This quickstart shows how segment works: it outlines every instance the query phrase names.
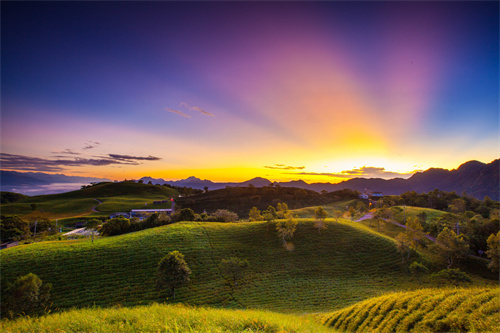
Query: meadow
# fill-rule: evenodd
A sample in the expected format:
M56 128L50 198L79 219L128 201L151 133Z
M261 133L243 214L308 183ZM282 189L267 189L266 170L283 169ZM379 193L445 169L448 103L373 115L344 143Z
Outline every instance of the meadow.
M155 270L160 258L171 251L177 250L184 254L187 262L193 272L189 286L181 289L175 300L189 305L262 309L289 313L322 312L326 309L333 310L391 291L418 288L418 284L407 276L400 264L396 246L391 239L373 232L361 225L342 220L338 222L327 221L327 229L319 234L312 220L300 220L293 242L293 251L284 250L272 225L269 229L265 222L237 223L212 223L184 222L120 236L96 239L93 244L89 239L66 241L55 241L15 247L2 251L2 285L18 276L32 272L53 285L53 306L56 310L74 307L103 306L130 306L171 300L155 291ZM250 267L236 288L229 285L219 272L220 261L231 257L238 257L249 261Z

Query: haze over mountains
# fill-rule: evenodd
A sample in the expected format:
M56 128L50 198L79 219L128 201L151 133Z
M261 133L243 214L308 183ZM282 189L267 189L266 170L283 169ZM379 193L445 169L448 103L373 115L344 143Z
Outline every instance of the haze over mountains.
M336 184L328 183L307 183L301 180L286 182L277 182L273 184L285 187L294 187L312 190L319 192L325 190L329 192L344 189L356 190L361 192L365 190L380 191L387 195L396 195L408 191L414 191L418 193L427 192L437 189L445 191L454 191L459 194L464 192L478 199L483 199L487 196L494 200L500 200L499 178L500 160L498 159L487 164L477 161L468 161L455 170L449 170L437 168L433 168L415 174L408 179L396 178L387 180L378 178L354 178ZM50 174L29 172L25 173L10 171L1 171L1 191L8 191L17 192L29 195L36 195L63 192L78 189L80 185L96 182L110 181L110 179L86 177L68 176L61 174ZM222 189L228 186L247 186L251 184L256 187L266 186L272 183L269 179L259 177L243 182L215 182L192 177L181 180L173 181L144 177L140 179L145 183L164 184L202 189L206 187L210 190Z

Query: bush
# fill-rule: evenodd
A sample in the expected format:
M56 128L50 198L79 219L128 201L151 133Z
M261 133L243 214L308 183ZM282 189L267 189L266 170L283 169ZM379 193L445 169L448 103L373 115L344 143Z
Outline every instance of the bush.
M209 221L218 222L234 222L238 220L238 215L235 213L228 210L219 209L209 217Z
M6 290L2 294L2 315L11 318L21 315L43 315L46 311L52 287L51 283L43 284L42 280L35 274L30 273L28 274L17 278L13 283L8 285Z
M456 282L472 282L469 276L464 272L459 269L445 269L433 274L432 273L432 278L436 279L437 280Z

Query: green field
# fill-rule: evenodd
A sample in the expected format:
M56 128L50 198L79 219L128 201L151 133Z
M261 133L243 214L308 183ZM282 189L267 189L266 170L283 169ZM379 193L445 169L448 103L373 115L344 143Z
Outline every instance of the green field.
M292 250L287 250L280 244L273 226L269 228L265 222L226 223L184 222L114 237L99 238L93 243L88 239L46 242L9 248L1 252L2 289L17 277L31 272L52 285L52 312L80 308L98 307L104 309L93 309L101 319L80 319L70 326L71 314L53 314L55 319L45 318L40 321L20 319L19 324L7 322L2 323L6 330L25 331L30 327L46 327L45 332L55 328L49 323L60 320L66 331L114 331L118 326L120 331L134 331L133 322L142 324L145 306L155 303L184 304L180 307L171 306L156 308L162 318L178 318L177 327L179 332L190 331L185 327L197 327L195 323L207 317L231 318L225 325L235 325L226 330L214 324L210 332L238 332L248 328L248 332L279 332L280 313L288 313L294 325L305 325L312 317L305 318L300 315L339 311L362 301L393 293L435 287L431 279L424 280L422 285L403 268L393 240L361 224L341 219L337 222L327 218L327 229L319 234L312 219L299 219L297 230L292 240ZM173 250L182 252L192 272L190 285L178 289L175 301L166 292L160 293L155 289L155 275L158 262L164 255ZM236 257L248 260L249 267L235 288L220 273L221 260ZM207 314L199 317L199 309L193 310L189 306L227 309L216 315ZM176 332L171 320L160 319L150 325L160 325L158 330ZM496 281L489 281L472 275L474 286L494 285ZM249 317L254 318L270 330L247 326ZM273 311L267 315L261 312L230 312L229 309L245 309ZM284 328L284 332L316 332L316 330ZM133 309L112 310L115 307L138 307ZM182 311L183 315L174 315L172 311ZM84 327L103 327L98 329Z
M178 196L178 191L164 186L143 184L131 182L123 182L119 183L102 183L80 190L59 194L28 197L12 203L1 204L2 215L18 215L24 218L37 217L45 217L51 219L57 219L72 218L82 216L109 216L112 212L127 211L133 209L150 208L154 201L163 200ZM170 203L154 205L154 208L170 208ZM96 211L91 211L94 206ZM36 205L34 210L32 204ZM100 205L97 200L102 202Z
M369 332L373 331L386 332L497 332L500 327L500 290L497 286L489 288L453 288L427 289L409 292L393 293L365 301L339 311L323 316L323 323L342 332Z
M418 287L416 283L410 281L399 264L399 256L393 241L372 232L363 226L345 221L337 223L330 221L326 223L328 227L320 236L312 220L301 220L293 239L294 251L286 251L279 242L274 229L268 230L264 222L242 223L206 223L186 222L115 237L101 238L92 243L88 240L66 241L55 241L16 247L2 251L2 284L30 272L38 275L45 281L53 284L53 302L56 309L93 306L136 305L164 301L166 296L158 295L154 287L155 270L160 257L173 250L178 250L184 254L193 272L190 285L180 291L175 301L193 305L207 305L219 307L268 309L273 311L303 313L337 309L386 292ZM235 256L248 260L251 267L237 288L231 288L220 274L218 266L222 260Z

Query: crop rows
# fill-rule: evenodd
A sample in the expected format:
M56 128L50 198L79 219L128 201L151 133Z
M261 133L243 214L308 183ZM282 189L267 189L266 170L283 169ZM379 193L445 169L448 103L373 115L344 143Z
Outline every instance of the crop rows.
M407 282L406 275L401 271L395 245L391 240L372 233L362 226L345 221L337 223L328 220L326 229L319 234L312 220L301 220L291 241L294 245L292 252L285 250L278 240L273 225L268 229L265 222L241 223L208 223L184 222L125 235L98 239L92 244L89 239L82 240L50 242L16 247L2 251L2 288L16 277L32 272L40 276L42 280L53 284L52 300L54 309L94 306L135 305L166 301L173 302L167 293L159 293L155 288L155 277L158 261L170 251L177 250L185 255L185 259L192 271L190 285L177 290L175 302L188 304L235 308L256 308L287 312L318 312L338 309L370 297L378 296L385 292L415 287ZM241 280L234 287L220 274L219 267L221 260L236 257L248 260L249 266Z
M490 332L496 331L500 326L500 308L499 289L495 287L488 288L473 288L467 289L463 288L447 289L425 289L411 292L391 294L364 301L342 310L323 316L323 322L327 325L340 331L351 332L364 332L368 331L391 332L467 331Z

